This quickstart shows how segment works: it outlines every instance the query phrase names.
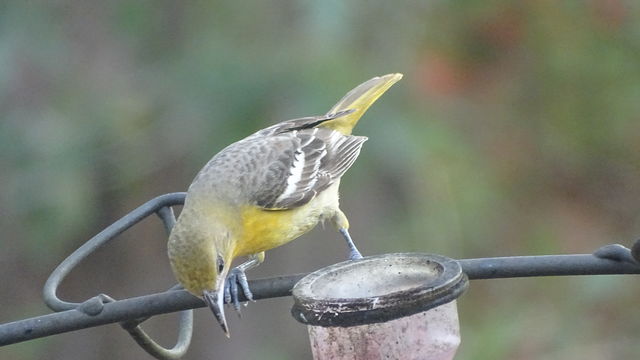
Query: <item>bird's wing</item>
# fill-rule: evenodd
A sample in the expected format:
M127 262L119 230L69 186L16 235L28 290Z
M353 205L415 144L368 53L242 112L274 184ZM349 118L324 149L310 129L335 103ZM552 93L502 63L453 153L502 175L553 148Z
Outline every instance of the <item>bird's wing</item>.
M353 109L347 109L345 110L339 111L325 115L300 118L283 121L258 131L247 138L248 139L278 135L296 130L311 129L325 122L346 116L357 110Z
M270 142L269 146L262 146L270 151L270 163L265 164L262 171L255 172L252 176L259 177L252 181L255 185L251 201L262 208L275 210L280 209L289 209L301 206L307 203L342 176L354 163L366 138L361 136L346 136L336 131L322 128L302 128L275 136L265 137L261 140Z

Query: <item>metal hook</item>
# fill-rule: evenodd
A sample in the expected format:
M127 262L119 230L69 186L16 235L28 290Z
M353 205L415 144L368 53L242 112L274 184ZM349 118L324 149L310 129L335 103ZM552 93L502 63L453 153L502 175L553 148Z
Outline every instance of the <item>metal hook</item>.
M193 329L193 310L185 310L180 312L178 331L178 338L175 345L170 349L164 348L152 339L142 328L140 324L151 317L126 321L120 323L121 327L128 332L131 337L148 353L158 359L165 360L171 360L180 359L186 352L190 345ZM181 286L177 285L168 290L182 290Z
M103 230L85 243L70 255L51 273L43 288L43 297L47 306L57 312L76 309L90 316L95 316L101 313L105 303L117 301L107 295L101 294L81 303L67 302L57 297L57 288L70 272L83 260L97 249L155 212L162 221L166 231L170 232L176 221L173 210L170 206L184 204L185 193L171 193L154 198L131 212ZM158 359L165 360L172 360L180 358L186 353L191 341L193 325L193 310L185 310L180 313L178 340L173 348L167 349L156 343L150 336L145 333L140 324L148 318L127 321L120 324L145 351Z
M185 354L189 347L191 341L193 326L193 310L180 311L178 338L175 346L170 349L165 348L155 342L150 336L146 334L137 321L123 322L121 325L139 345L148 353L158 359L169 360L179 359Z

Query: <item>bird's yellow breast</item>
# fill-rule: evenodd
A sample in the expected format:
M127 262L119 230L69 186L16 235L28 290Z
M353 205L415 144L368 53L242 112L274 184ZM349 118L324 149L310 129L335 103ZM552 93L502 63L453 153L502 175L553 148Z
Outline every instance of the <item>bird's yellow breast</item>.
M297 208L282 210L267 210L254 206L246 206L241 210L242 230L235 244L235 256L244 256L261 252L283 245L311 230L320 220L333 216L338 208L338 181L308 203Z
M316 211L308 211L313 210L308 204L299 208L288 210L266 210L248 205L242 212L243 223L241 237L236 243L235 256L243 256L257 253L271 249L285 244L300 236L313 228L319 220L321 214ZM308 216L300 216L306 212Z

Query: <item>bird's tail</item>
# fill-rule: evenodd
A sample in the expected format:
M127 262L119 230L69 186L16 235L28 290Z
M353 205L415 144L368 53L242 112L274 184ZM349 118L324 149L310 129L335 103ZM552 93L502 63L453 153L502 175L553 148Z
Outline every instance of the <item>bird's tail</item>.
M323 127L327 127L347 135L351 134L353 128L361 117L372 104L395 83L401 79L403 75L399 73L395 73L373 78L359 85L346 94L327 114L333 114L342 111L349 110L353 110L353 112L322 124Z

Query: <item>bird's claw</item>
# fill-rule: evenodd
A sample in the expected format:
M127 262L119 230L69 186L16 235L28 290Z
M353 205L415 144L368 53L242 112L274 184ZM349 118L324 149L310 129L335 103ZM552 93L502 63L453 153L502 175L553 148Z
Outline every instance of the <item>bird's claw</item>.
M230 271L225 283L224 294L225 303L232 305L238 316L241 316L241 311L238 288L241 288L245 298L250 301L253 301L253 295L250 289L246 275L243 269L236 267Z
M355 260L362 259L363 257L361 253L356 249L351 249L349 253L349 260Z

